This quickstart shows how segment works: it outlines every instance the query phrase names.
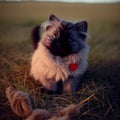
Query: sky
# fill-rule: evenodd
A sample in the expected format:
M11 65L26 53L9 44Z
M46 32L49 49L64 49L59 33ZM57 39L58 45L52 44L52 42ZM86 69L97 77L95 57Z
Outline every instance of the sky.
M54 1L58 2L56 1L65 2L79 2L92 3L109 3L120 2L120 0L32 0L35 1ZM5 0L8 1L26 1L24 0ZM27 1L29 0L25 0ZM1 1L3 0L0 0Z

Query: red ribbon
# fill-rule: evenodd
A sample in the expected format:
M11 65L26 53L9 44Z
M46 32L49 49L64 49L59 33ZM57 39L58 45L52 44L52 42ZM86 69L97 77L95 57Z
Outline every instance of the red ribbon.
M78 64L74 63L70 63L72 64L69 64L69 69L72 71L74 71L78 69Z

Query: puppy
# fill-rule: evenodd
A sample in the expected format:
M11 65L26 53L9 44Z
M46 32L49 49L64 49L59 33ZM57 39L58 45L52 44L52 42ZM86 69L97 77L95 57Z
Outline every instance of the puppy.
M86 41L87 35L87 30L88 26L86 21L76 22L71 22L59 19L59 18L54 15L50 15L49 20L45 22L40 26L35 27L33 30L32 35L33 43L35 50L33 54L32 59L30 73L33 78L41 83L45 89L49 91L56 92L59 90L65 92L74 92L78 89L80 85L81 77L83 75L87 68L88 63L87 60L89 49L89 47Z

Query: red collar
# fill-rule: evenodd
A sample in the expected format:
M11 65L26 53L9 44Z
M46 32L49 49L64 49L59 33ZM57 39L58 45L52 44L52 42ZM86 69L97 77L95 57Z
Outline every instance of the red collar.
M74 71L78 69L78 64L76 63L70 63L69 65L69 69L72 71Z

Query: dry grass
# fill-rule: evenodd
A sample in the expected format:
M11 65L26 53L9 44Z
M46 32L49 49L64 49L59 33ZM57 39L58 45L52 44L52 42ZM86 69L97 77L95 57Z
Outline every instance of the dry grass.
M89 118L89 120L97 120L95 119L104 120L115 120L120 118L120 99L119 95L120 89L120 73L119 75L120 67L120 17L119 13L120 9L120 4L101 5L91 4L77 4L47 3L29 2L13 3L9 3L0 2L0 58L0 110L0 120L17 120L22 119L14 114L10 108L9 104L5 95L5 88L10 85L14 86L18 89L23 91L28 92L33 96L34 100L34 106L44 108L54 112L56 110L67 105L75 103L80 107L80 114L79 119L84 120ZM42 86L34 83L32 77L31 79L29 75L30 63L31 56L33 52L30 40L30 32L33 26L39 23L39 24L51 14L52 12L59 16L66 19L76 20L83 19L87 19L89 23L89 30L90 36L88 41L90 46L89 65L88 69L85 74L83 78L83 82L80 89L77 93L66 93L59 95L50 95L42 92L41 90Z

